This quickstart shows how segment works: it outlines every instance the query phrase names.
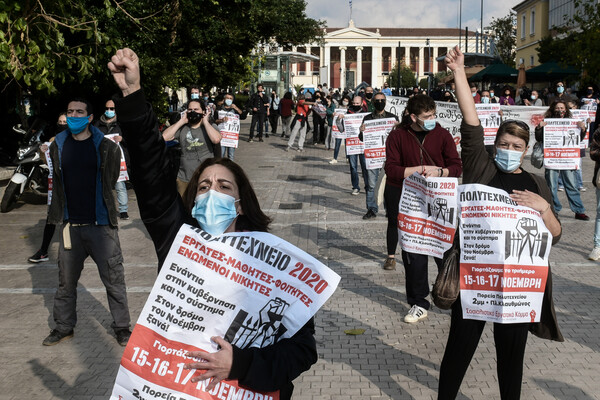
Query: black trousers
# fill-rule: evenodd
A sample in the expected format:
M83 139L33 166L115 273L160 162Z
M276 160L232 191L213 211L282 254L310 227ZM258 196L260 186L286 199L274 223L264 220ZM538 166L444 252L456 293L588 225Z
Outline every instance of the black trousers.
M477 347L485 325L485 321L463 319L460 297L452 306L451 325L448 340L441 365L438 395L438 400L455 399L458 393L462 381ZM520 398L523 369L523 362L529 326L529 323L506 324L494 323L494 341L496 349L497 369L501 400L515 400Z
M430 302L427 300L430 290L428 275L428 256L420 254L405 252L403 249L402 256L405 272L405 280L407 297L407 301L410 306L416 305L427 310L430 308ZM442 267L443 259L433 257L439 271Z
M277 130L278 122L279 118L279 114L277 110L273 111L271 111L268 118L271 128L271 133L275 134Z
M314 113L313 116L313 122L314 126L313 131L313 143L324 143L325 139L325 120L322 118L316 113Z
M386 235L387 249L387 255L395 255L398 243L398 222L399 202L402 192L402 188L389 185L386 184L384 191L384 200L386 208L388 222Z
M252 114L251 126L250 128L249 139L252 139L254 135L254 130L257 123L258 123L258 133L257 137L262 139L263 133L264 123L266 115L265 113L257 113L259 112Z

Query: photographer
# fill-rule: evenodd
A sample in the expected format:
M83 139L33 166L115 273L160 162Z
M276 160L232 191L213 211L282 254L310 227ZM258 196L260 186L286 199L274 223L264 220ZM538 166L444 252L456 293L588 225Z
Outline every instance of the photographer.
M177 140L181 147L181 152L180 167L177 176L177 185L178 191L182 196L193 173L196 169L204 160L215 156L218 150L218 157L220 157L220 145L221 135L216 127L209 122L210 114L206 111L206 107L202 100L191 100L188 104L187 110L178 122L165 129L162 135L165 141Z

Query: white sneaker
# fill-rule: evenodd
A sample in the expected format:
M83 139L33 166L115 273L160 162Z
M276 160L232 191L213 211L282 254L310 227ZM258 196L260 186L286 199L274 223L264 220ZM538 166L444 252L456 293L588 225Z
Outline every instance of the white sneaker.
M589 253L588 259L596 261L600 259L600 247L594 247L590 254Z
M359 195L360 191L359 189L352 189L354 190L350 193L353 195Z
M416 305L413 305L406 316L404 317L404 321L408 323L415 323L422 319L426 318L428 313L427 314L427 310L423 308Z
M587 188L583 186L578 189L582 192L584 192L588 189Z
M333 159L329 161L329 164L336 164L339 162L335 159Z

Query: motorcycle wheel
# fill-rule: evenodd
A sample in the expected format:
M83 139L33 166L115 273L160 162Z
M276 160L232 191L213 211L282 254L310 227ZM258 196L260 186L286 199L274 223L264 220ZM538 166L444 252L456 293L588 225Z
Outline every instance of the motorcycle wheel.
M0 212L5 213L11 210L17 200L19 196L19 185L11 181L8 184L5 190L2 200L0 204Z

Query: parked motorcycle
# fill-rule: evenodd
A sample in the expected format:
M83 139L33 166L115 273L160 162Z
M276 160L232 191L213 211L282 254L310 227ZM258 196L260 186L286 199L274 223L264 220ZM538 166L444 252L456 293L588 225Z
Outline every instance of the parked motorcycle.
M24 192L28 190L39 196L47 196L48 192L48 181L49 169L40 155L40 148L42 144L41 138L45 127L43 122L38 120L33 123L30 129L26 131L22 129L20 124L12 128L14 131L25 136L17 152L17 156L14 162L17 166L6 188L0 204L0 212L5 213L11 210Z

